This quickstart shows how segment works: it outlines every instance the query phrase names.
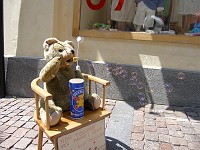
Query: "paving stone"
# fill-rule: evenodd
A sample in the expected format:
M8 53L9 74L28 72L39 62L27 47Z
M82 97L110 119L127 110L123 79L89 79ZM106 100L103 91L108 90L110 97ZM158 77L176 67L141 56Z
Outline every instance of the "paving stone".
M34 139L33 138L32 144L37 145L38 143L38 137ZM46 142L47 144L48 139L43 137L43 146Z
M27 113L26 116L31 116L33 119L34 114L34 111L31 111ZM29 121L30 121L30 120L29 119Z
M23 116L14 116L14 117L9 120L13 121L17 121Z
M162 117L157 117L156 120L156 122L165 122L166 124L166 118Z
M184 135L182 131L170 130L169 131L169 135L175 137L180 137L180 138L184 137Z
M160 134L164 134L168 135L169 134L169 130L166 128L157 128L157 133Z
M162 142L169 143L170 140L169 135L161 134L159 134L159 141Z
M170 142L174 145L183 146L187 146L187 143L185 139L183 138L176 137L170 136Z
M145 113L145 118L147 118L154 119L154 120L158 117L158 113L155 113L151 112L149 113Z
M179 131L181 130L181 127L178 125L167 125L168 130Z
M17 127L13 127L11 126L4 131L6 133L10 133L10 134L16 131L17 129Z
M4 124L0 126L0 131L4 131L4 130L8 129L9 126Z
M23 116L25 116L30 112L26 110L23 111L18 114L18 115Z
M142 133L132 133L132 139L136 141L142 141L144 138L144 134Z
M44 150L50 150L54 149L54 145L53 144L49 144L47 143L41 148Z
M190 149L186 146L175 146L177 145L173 146L173 150L188 150Z
M8 134L1 131L0 134L0 143L1 143L7 139L12 135L10 134Z
M23 111L19 109L17 109L12 112L15 113L19 114L19 113Z
M154 132L145 132L145 139L151 141L158 141L158 133Z
M144 150L159 150L160 148L160 146L158 142L148 141L146 141L144 146Z
M145 123L144 121L145 125L150 126L155 126L156 124L155 120L154 119L146 118L145 119Z
M3 117L1 120L1 122L5 123L6 122L10 120L10 117Z
M33 144L31 144L25 149L28 150L37 150L38 148L38 146Z
M196 134L196 130L195 132L194 128L181 127L182 132L186 134Z
M1 146L0 145L0 150L8 150L8 149Z
M21 138L23 139L19 139L21 140L17 142L14 146L15 148L22 149L26 149L28 146L32 141L32 139L26 138Z
M172 148L171 144L167 143L161 143L160 146L160 150L172 150Z
M135 150L139 149L137 150L143 150L144 148L144 141L140 141L132 140L131 144L132 142L132 148Z
M177 111L175 111L175 115L180 118L183 119L187 119L187 115L183 112Z
M135 126L134 125L133 130L132 132L137 133L143 133L144 131L144 127L142 126Z
M172 125L177 125L179 123L174 119L168 119L167 117L166 122L167 124Z
M32 139L37 137L38 136L38 132L32 129L26 133L25 137L29 138L33 138Z
M4 124L10 126L16 122L16 121L9 120L9 121Z
M26 122L23 126L24 128L33 129L36 124L35 122Z
M17 114L18 113L12 113L14 112L10 113L7 115L7 116L11 118L15 117Z
M199 135L194 134L196 135L189 134L185 134L185 139L189 142L200 142L200 138Z
M15 131L12 136L17 137L23 137L29 130L30 129L22 128L17 128L19 129Z
M14 144L20 140L20 138L14 137L11 136L11 137L7 139L0 144L0 146L5 148L10 149Z
M26 122L27 121L16 121L12 126L18 127L22 127Z
M166 128L167 126L166 127L166 122L164 121L156 121L156 126L159 128Z
M22 116L24 117L20 118L20 120L24 121L28 121L33 117L29 116Z
M200 149L200 142L194 142L192 141L188 143L188 148L194 150L196 150Z
M144 121L133 121L133 125L136 126L143 126L144 125Z
M28 106L26 105L22 105L24 106L19 107L19 109L23 110L27 110Z
M8 109L13 112L13 111L18 110L19 107L15 106L13 106Z
M182 127L193 128L192 124L188 121L179 121L179 125Z
M157 131L157 127L155 126L153 126L145 125L144 128L145 131L156 132Z

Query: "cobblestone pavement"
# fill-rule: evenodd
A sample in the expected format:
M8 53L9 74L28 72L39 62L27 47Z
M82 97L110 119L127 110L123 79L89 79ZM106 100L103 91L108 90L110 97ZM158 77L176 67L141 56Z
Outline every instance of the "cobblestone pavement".
M0 150L8 150L6 149L13 150L37 150L38 131L38 127L34 121L33 116L33 115L35 108L35 102L33 98L3 98L1 99L0 100ZM44 133L43 144L43 150L49 150L54 149L54 147L50 140L47 139L47 138ZM114 106L116 101L110 100L106 100L106 109L111 111L112 110ZM105 120L106 126L109 119L110 118L106 118Z
M133 126L131 143L134 150L200 150L200 108L176 107L170 107L162 105L146 105L145 107L135 108L134 113Z
M134 107L134 113L132 129L132 138L130 139L132 144L132 149L137 150L200 150L200 108L176 107L169 107L162 105L147 105L144 107ZM33 119L33 113L35 109L35 102L33 98L4 98L0 100L0 142L0 149L3 150L9 149L12 150L37 150L37 133L38 128L36 124ZM44 135L43 142L43 150L49 150L54 149L53 144ZM106 100L106 110L112 111L118 101L112 100ZM109 118L106 118L106 125L109 121Z

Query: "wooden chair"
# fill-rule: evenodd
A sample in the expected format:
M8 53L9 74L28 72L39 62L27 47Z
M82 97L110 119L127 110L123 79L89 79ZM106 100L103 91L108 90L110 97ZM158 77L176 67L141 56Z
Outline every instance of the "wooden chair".
M48 100L52 99L52 95L40 87L39 84L43 82L38 78L34 79L31 83L31 87L35 94L36 110L34 114L34 119L39 127L38 136L38 149L40 150L42 149L43 137L43 133L45 133L47 137L51 140L54 145L56 150L59 148L58 145L58 139L61 137L79 130L90 125L95 123L99 121L104 121L105 123L105 117L109 116L110 112L105 110L104 108L105 104L105 93L106 85L107 87L110 83L110 82L91 75L85 74L83 74L84 78L88 81L89 90L89 94L91 94L92 90L92 82L98 83L102 85L102 107L99 109L95 111L89 111L85 110L85 113L83 118L81 119L75 120L70 117L70 112L68 111L63 113L63 118L62 116L61 120L56 126L50 127L49 122L49 113ZM43 124L40 118L39 113L39 107L38 103L41 96L44 100L45 102L47 121L47 125ZM105 137L105 132L104 134L104 139ZM104 129L105 131L105 126Z

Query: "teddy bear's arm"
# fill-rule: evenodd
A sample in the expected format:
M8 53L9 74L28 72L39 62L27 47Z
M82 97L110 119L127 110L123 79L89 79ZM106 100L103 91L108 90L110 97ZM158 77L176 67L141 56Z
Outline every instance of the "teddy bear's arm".
M79 78L83 79L83 76L79 70L75 70L75 77L77 78Z
M40 79L44 82L48 82L54 78L58 71L60 67L61 61L61 57L56 57L54 58L47 63L41 71L39 75Z

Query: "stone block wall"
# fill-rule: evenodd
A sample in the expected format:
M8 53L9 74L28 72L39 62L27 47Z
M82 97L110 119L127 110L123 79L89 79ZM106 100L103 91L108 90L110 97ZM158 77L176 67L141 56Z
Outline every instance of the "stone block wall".
M147 103L158 104L181 106L200 107L200 72L197 72L185 70L175 70L166 68L160 69L155 69L143 68L140 66L129 65L125 64L103 63L99 63L88 60L80 60L79 64L83 73L87 73L110 81L111 85L107 89L106 94L106 98L110 99L127 101L137 103L135 104L143 105ZM43 59L39 58L17 57L9 57L5 58L6 86L6 91L8 96L25 97L33 97L33 93L30 86L31 81L38 76L40 71L46 63ZM93 84L93 92L101 93L102 88L97 84ZM76 64L73 65L74 69Z

